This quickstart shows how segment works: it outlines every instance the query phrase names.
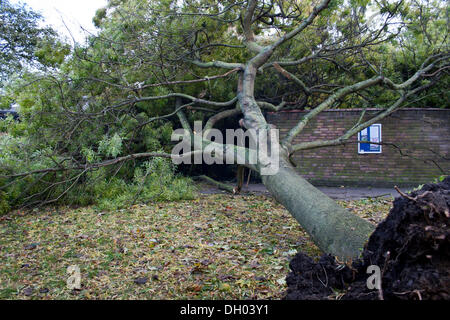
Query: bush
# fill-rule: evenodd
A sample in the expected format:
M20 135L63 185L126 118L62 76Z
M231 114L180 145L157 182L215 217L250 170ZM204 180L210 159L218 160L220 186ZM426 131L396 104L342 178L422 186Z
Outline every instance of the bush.
M31 208L41 204L64 205L95 205L103 210L121 208L137 203L156 201L168 201L193 198L194 194L191 181L177 174L170 160L157 158L149 161L135 160L84 172L80 170L65 170L31 175L14 179L4 177L16 174L62 166L66 168L83 166L106 161L128 154L161 151L170 152L173 123L165 120L149 121L164 110L168 102L140 103L118 114L106 113L104 118L95 118L95 121L81 121L77 118L60 116L66 109L60 104L59 93L51 79L42 79L36 82L33 74L26 74L19 82L10 84L0 102L7 98L19 104L20 122L10 117L0 121L0 192L1 213L24 206ZM81 90L81 87L69 87L64 100L74 113L82 112L99 113L109 101L114 93L100 89L94 92Z
M191 180L175 173L175 168L169 159L161 158L155 158L148 161L139 163L134 167L131 163L123 165L122 169L116 172L107 167L84 173L80 171L65 171L46 174L32 175L16 179L13 184L11 179L0 178L0 214L5 214L12 208L23 206L32 206L42 203L49 203L59 205L95 205L101 210L113 210L126 207L138 203L145 203L161 201L171 201L194 198L195 192ZM63 161L62 157L55 157L49 147L40 149L33 145L24 137L14 137L8 134L0 135L0 176L54 167L56 162ZM110 156L117 156L120 143L118 137L113 137L113 139L105 140L101 151ZM101 159L101 154L89 150L86 157L87 161L91 155L93 161Z
M169 159L161 158L155 158L145 162L134 170L134 177L132 181L127 182L123 179L117 177L97 179L103 173L97 172L90 174L88 180L82 187L81 192L71 192L67 200L73 204L84 205L92 204L96 205L99 210L114 210L128 207L134 204L164 201L172 201L192 199L195 197L195 191L191 179L175 174L175 169Z

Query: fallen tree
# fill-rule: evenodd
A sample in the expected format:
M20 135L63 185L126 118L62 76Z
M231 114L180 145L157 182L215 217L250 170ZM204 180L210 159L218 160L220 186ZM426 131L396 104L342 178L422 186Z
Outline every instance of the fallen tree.
M378 5L378 22L371 26L366 20L365 13L354 8L354 13L341 26L338 17L344 12L338 1L323 0L312 5L300 5L295 1L262 1L251 0L242 2L207 2L203 4L188 1L168 6L161 2L145 1L125 1L123 5L111 2L106 10L98 13L96 22L105 29L98 37L91 38L91 46L74 50L73 64L90 64L90 73L83 72L78 80L51 77L58 102L57 112L43 106L34 116L52 114L59 118L51 139L58 136L54 145L61 158L53 168L3 175L8 181L31 174L77 171L78 177L65 178L69 188L79 181L83 173L102 167L153 156L173 158L170 152L154 152L134 153L98 162L90 160L75 147L71 150L71 145L79 133L97 129L99 121L107 132L116 124L119 128L123 118L131 115L134 124L123 130L128 151L147 125L176 116L184 131L183 137L192 142L192 152L176 156L187 159L212 147L216 159L228 159L230 149L233 157L242 150L240 163L261 174L262 180L274 198L284 205L324 252L346 259L357 258L375 226L345 210L297 174L290 161L291 154L300 150L344 144L355 134L406 105L437 84L447 71L450 54L446 45L436 46L416 67L415 72L399 79L391 79L384 73L382 62L370 57L372 48L389 41L402 32L390 30L401 14L403 3ZM294 144L294 138L321 112L353 99L366 106L375 92L388 100L380 112L368 120L358 122L343 135L329 140ZM312 108L281 140L257 141L257 153L249 148L217 142L207 135L221 120L241 114L240 126L255 133L268 132L273 129L266 121L263 110L277 111L288 109L293 106ZM258 77L266 84L287 79L292 82L287 88L296 90L272 99L264 99L256 90ZM81 83L88 83L92 102L80 97L71 104L66 102ZM204 132L197 132L191 125L195 112L214 113L206 120ZM210 82L224 80L228 91L216 95L226 101L215 101ZM327 77L314 71L321 60L336 67ZM148 106L160 104L168 100L161 114L153 115ZM217 56L229 57L238 63L209 58L214 51ZM307 47L298 44L298 37L315 42ZM309 77L300 71L307 66L314 75ZM216 69L226 69L226 73L203 74ZM60 199L63 193L46 199L45 203ZM147 112L146 119L140 119L137 110ZM207 87L201 93L196 90L199 83ZM146 71L136 76L139 67ZM102 86L98 88L90 87L92 83ZM151 49L141 44L152 43ZM187 73L197 78L188 80ZM272 78L264 79L264 74L270 74ZM351 71L358 65L359 72ZM172 112L163 112L170 106ZM118 29L120 36L115 38Z

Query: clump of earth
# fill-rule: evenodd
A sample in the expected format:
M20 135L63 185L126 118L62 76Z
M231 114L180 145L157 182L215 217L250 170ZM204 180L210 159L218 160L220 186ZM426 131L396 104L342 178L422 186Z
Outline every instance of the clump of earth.
M306 300L338 299L359 300L450 300L450 176L439 183L424 185L421 190L405 194L395 199L393 207L385 220L378 225L365 247L361 258L351 264L345 264L328 255L324 255L316 262L304 253L298 253L290 262L291 271L286 278L288 288L285 299ZM381 286L377 286L373 277L376 273L372 267L368 270L369 266L376 266L380 272ZM367 284L368 280L372 285L370 290Z

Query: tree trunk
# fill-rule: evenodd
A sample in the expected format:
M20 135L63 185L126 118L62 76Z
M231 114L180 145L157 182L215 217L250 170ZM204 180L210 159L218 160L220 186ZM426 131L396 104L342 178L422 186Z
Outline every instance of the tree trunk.
M353 259L359 257L366 241L374 230L374 226L368 222L344 209L331 199L300 176L288 161L288 149L284 144L269 138L270 141L258 141L258 151L265 150L267 152L258 152L258 163L257 167L262 168L272 167L276 164L279 168L278 172L273 175L264 174L260 169L263 182L270 192L293 216L309 234L314 242L323 252L331 254L343 260ZM257 70L271 55L273 48L265 48L246 65L244 72L240 74L238 85L238 95L239 105L244 116L242 123L247 129L262 130L268 130L272 128L266 121L254 97L254 87ZM274 163L269 154L278 149L278 162ZM270 147L279 146L271 151L263 147L266 142ZM273 141L275 145L271 146Z
M293 216L308 233L314 242L323 252L332 254L342 259L347 260L357 258L360 254L365 243L370 235L374 230L374 226L363 219L349 212L304 179L288 164L284 164L275 175L262 176L263 182L270 192Z

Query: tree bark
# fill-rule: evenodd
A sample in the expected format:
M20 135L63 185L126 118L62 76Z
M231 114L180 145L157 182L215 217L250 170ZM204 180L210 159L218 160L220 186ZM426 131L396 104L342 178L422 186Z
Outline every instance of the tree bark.
M331 254L343 260L349 260L359 257L365 243L375 228L372 224L348 211L340 206L333 200L313 186L300 176L290 164L283 164L276 175L262 176L263 182L275 199L283 205L309 234L314 242L323 252Z

